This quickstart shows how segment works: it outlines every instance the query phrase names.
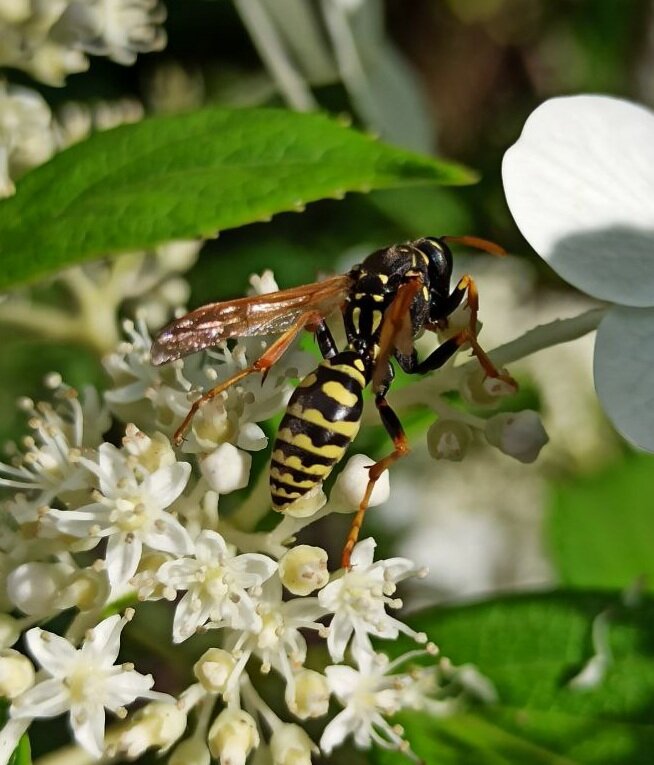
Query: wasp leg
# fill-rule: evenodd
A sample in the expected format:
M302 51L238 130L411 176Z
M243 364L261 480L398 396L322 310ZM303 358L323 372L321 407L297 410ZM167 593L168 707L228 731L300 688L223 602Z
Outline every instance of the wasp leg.
M423 287L423 279L417 275L409 278L407 282L400 286L393 301L385 312L378 345L379 348L372 377L372 390L376 393L382 390L391 357L396 350L403 354L409 355L413 349L413 335L410 310L414 298Z
M249 366L243 369L204 393L200 398L193 402L186 417L173 436L173 443L178 447L182 442L186 431L200 407L216 397L252 373L261 372L265 377L272 366L285 352L302 329L310 325L318 325L322 318L315 313L308 312L299 317L296 323L275 340L259 359Z
M467 294L467 306L470 310L470 318L468 328L458 333L440 346L422 362L416 364L415 368L409 369L403 366L404 371L421 374L440 368L462 345L468 343L487 376L501 380L517 389L517 384L511 376L500 371L480 345L477 338L477 325L479 306L479 295L475 280L467 273L459 281L445 303L444 310L445 317L451 314L461 303L463 299Z
M323 318L306 327L314 332L319 349L322 355L326 359L333 358L337 352L336 344L332 334Z
M367 508L376 482L385 470L410 451L409 443L399 419L386 400L385 391L376 395L375 402L383 424L393 441L394 449L390 454L373 464L369 469L369 479L364 496L352 521L349 533L343 550L341 563L342 567L348 569L350 565L351 553L357 541Z

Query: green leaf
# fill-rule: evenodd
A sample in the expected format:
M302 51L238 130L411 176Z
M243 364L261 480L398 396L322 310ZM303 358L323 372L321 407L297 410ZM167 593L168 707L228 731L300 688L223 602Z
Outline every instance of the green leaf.
M319 114L308 115L273 109L229 110L212 108L188 114L155 118L99 133L55 156L51 161L27 174L18 184L16 195L0 204L0 288L41 277L63 267L95 257L146 248L175 239L214 235L220 230L263 220L278 212L300 209L303 204L327 197L339 197L349 191L363 191L422 183L459 184L472 182L475 176L465 168L391 147Z
M21 738L9 761L8 765L31 765L32 761L30 743L28 735L24 734Z
M651 763L654 746L654 599L648 599L635 609L621 608L617 594L565 592L509 597L469 606L429 610L412 620L412 626L429 634L438 644L442 653L458 665L472 663L497 687L499 704L475 708L464 714L439 719L416 713L404 713L399 719L415 752L429 765L509 764L514 765L643 765ZM609 640L614 659L600 685L587 691L572 690L567 684L593 654L590 639L593 619L608 608L610 612ZM380 765L401 762L398 753L375 751L371 761Z
M630 586L639 578L650 590L654 587L654 460L651 455L633 455L620 464L596 475L554 488L548 519L548 532L552 557L562 581L571 586L583 588L622 588Z

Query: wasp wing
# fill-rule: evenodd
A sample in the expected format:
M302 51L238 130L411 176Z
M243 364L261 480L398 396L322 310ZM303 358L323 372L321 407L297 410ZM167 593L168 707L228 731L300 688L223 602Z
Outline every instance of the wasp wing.
M151 350L152 364L160 365L213 346L227 339L237 337L280 333L290 328L306 311L314 311L324 317L341 307L353 280L346 274L322 281L262 295L209 304L201 307L172 322L160 332L154 341Z

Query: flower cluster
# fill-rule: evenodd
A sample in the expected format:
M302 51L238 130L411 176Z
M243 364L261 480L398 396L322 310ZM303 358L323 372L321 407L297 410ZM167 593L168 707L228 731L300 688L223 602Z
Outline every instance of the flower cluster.
M222 497L251 484L251 452L265 449L268 439L260 424L283 409L293 389L293 380L315 366L315 357L296 348L275 365L265 379L244 380L201 409L180 449L171 446L170 436L200 389L234 374L259 355L272 338L247 339L158 368L150 362L151 339L144 320L126 323L127 339L104 358L111 385L105 392L73 390L54 373L46 380L53 393L51 402L20 401L32 433L0 465L0 484L6 491L4 522L0 531L0 675L3 695L10 700L9 721L0 734L0 762L6 762L18 739L34 720L68 713L75 741L92 755L138 757L145 749L171 750L170 763L207 762L210 754L223 763L242 763L253 748L269 754L274 763L309 762L317 746L297 722L326 715L332 698L343 708L327 725L318 745L328 753L352 734L357 745L410 749L388 718L405 707L447 710L457 694L442 688L451 684L439 665L399 671L402 662L436 654L436 648L395 614L402 605L396 589L403 580L425 574L408 559L374 560L375 540L366 538L353 549L350 570L330 570L325 549L296 542L301 530L332 512L355 512L367 484L370 459L355 454L338 476L328 498L320 491L298 513L287 513L270 532L256 531L259 520L270 511L266 472L254 481L249 496L225 518L218 511ZM139 674L131 663L116 664L121 632L141 603L150 601L174 612L169 640L179 644L199 633L210 633L213 646L197 657L194 682L175 697L152 691L153 677ZM271 709L256 689L259 671L283 678L286 714ZM402 633L423 646L393 661L378 651L377 641L397 639ZM324 641L332 663L321 672L307 666L308 636ZM70 624L62 637L41 627L64 611ZM271 273L251 279L254 292L277 289ZM370 501L378 505L389 497L388 477L383 476ZM150 701L131 717L125 707L140 697ZM104 732L106 709L124 720ZM12 648L23 632L31 659ZM114 613L118 604L130 604L124 619Z
M120 64L131 65L139 52L159 50L165 45L165 35L160 25L165 17L165 9L155 0L55 0L45 3L34 0L3 0L0 4L0 65L25 70L35 78L49 85L62 85L67 75L87 70L89 63L87 54L106 56Z

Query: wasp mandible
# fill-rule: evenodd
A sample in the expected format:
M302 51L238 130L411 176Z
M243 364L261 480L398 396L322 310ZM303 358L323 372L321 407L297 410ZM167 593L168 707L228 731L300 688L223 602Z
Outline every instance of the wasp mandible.
M453 260L448 243L458 243L496 254L506 254L499 246L477 237L427 237L377 250L346 274L319 282L267 294L205 305L172 322L155 338L151 353L153 364L161 365L235 337L281 333L258 360L196 399L172 440L179 445L198 408L253 372L265 375L303 329L313 332L324 361L294 389L276 436L270 467L271 506L280 512L323 482L341 459L360 428L364 389L370 384L382 422L393 442L393 451L370 467L367 488L352 522L342 556L342 567L349 567L351 552L356 542L375 482L386 469L410 450L400 420L385 399L394 375L392 357L407 374L423 374L439 368L463 346L468 344L487 375L515 385L512 379L498 370L477 342L478 291L470 274L462 277L450 292ZM419 360L412 341L425 330L434 332L447 327L448 318L467 296L469 325L444 342L423 360ZM339 351L325 320L330 314L341 310L348 347Z

